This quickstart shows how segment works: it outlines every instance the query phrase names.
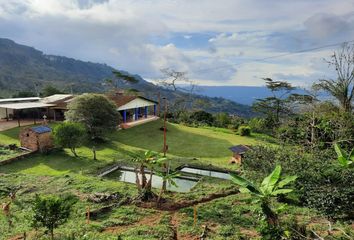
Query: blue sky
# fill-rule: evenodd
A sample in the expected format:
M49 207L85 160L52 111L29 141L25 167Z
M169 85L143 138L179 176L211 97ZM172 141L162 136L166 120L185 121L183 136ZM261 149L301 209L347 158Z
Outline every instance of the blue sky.
M203 85L233 85L256 86L263 85L262 77L271 77L278 80L286 80L300 86L308 86L320 78L333 77L333 70L329 68L323 59L329 57L336 47L327 48L316 51L262 61L253 60L276 55L290 53L309 48L345 41L354 40L354 1L349 0L184 0L0 0L0 37L10 38L21 44L32 46L48 54L62 55L88 61L106 63L116 68L126 70L140 75L149 80L161 78L160 68L169 68L188 72L188 78Z

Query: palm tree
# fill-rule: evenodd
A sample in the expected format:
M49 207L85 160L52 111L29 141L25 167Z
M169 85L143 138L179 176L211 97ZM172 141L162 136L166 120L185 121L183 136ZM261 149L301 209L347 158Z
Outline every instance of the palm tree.
M279 195L283 194L287 194L293 191L293 189L285 188L283 187L296 180L297 176L288 176L284 178L281 178L281 166L277 165L271 174L264 179L259 187L257 187L252 183L246 179L239 176L235 174L231 173L232 179L233 182L238 185L241 186L240 191L242 192L251 194L255 199L255 201L260 203L262 211L265 217L268 224L272 226L279 226L279 221L278 216L275 212L271 207L271 199Z
M348 112L352 112L352 102L354 95L354 45L344 44L340 51L335 51L331 57L332 58L326 62L330 65L334 67L337 74L337 79L323 79L319 80L319 83L314 84L314 87L321 89L327 92L337 99L344 111Z

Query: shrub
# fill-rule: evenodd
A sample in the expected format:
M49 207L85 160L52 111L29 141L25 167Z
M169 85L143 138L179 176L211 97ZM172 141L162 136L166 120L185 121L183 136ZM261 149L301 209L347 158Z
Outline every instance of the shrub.
M55 143L60 147L65 148L69 148L74 155L76 157L77 157L76 148L81 146L84 138L85 136L85 131L84 126L78 123L67 122L63 122L58 125L54 128L53 135L54 135Z
M201 125L205 124L210 126L213 125L214 121L214 118L212 114L204 111L195 111L197 112L193 112L190 116L190 120L195 123L199 123Z
M54 229L66 222L69 218L72 206L77 200L72 196L61 197L53 196L42 196L36 195L33 205L33 209L34 213L32 221L32 226L36 228L41 227L46 227L51 235L51 239L54 239Z
M238 131L241 136L250 136L251 134L251 128L248 126L240 126L238 130Z
M256 181L264 177L277 164L282 164L285 175L298 175L295 185L297 196L302 204L318 210L331 219L346 218L353 218L354 214L354 209L351 203L354 202L354 169L347 169L339 166L336 160L336 155L332 149L317 151L310 153L303 152L301 149L287 148L275 148L260 146L255 146L252 150L247 152L244 156L242 166L246 171L247 177Z
M251 127L252 131L260 133L267 133L266 129L268 129L266 120L263 118L251 118L253 119L249 120L248 125Z

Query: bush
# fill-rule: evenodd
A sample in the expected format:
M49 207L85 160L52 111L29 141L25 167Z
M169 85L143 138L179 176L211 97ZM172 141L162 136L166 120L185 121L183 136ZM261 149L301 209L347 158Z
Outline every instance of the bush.
M253 132L262 133L269 133L266 130L268 129L266 120L263 118L251 118L253 119L249 120L248 124L251 128Z
M332 149L317 151L310 153L303 152L301 149L285 148L275 148L260 146L256 146L245 154L242 162L242 166L246 172L247 177L255 181L263 178L273 169L276 164L281 164L285 175L297 175L298 177L294 187L297 188L296 193L301 203L306 206L313 208L321 212L331 219L348 218L352 219L354 216L354 209L351 203L354 202L354 169L348 169L340 167L336 160L336 156Z
M251 134L251 128L248 126L240 126L238 129L239 134L242 136L250 136Z
M66 222L68 220L73 204L78 200L72 196L59 197L55 196L42 196L36 195L33 205L33 209L34 213L32 223L33 227L37 228L40 227L46 227L51 235L51 239L54 239L54 229Z
M191 114L190 117L191 122L196 123L200 125L205 125L212 126L214 122L214 118L212 114L204 111L196 111Z

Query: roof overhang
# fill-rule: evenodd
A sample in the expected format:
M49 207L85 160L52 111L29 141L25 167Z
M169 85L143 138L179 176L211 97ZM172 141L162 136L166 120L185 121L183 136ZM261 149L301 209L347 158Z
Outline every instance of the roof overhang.
M121 106L117 108L118 111L132 109L136 108L145 107L156 105L156 102L154 101L152 101L142 97L138 97Z
M55 106L55 104L48 104L40 102L27 102L23 103L14 103L4 104L0 104L0 108L12 109L17 110L26 109L41 108L45 108Z

